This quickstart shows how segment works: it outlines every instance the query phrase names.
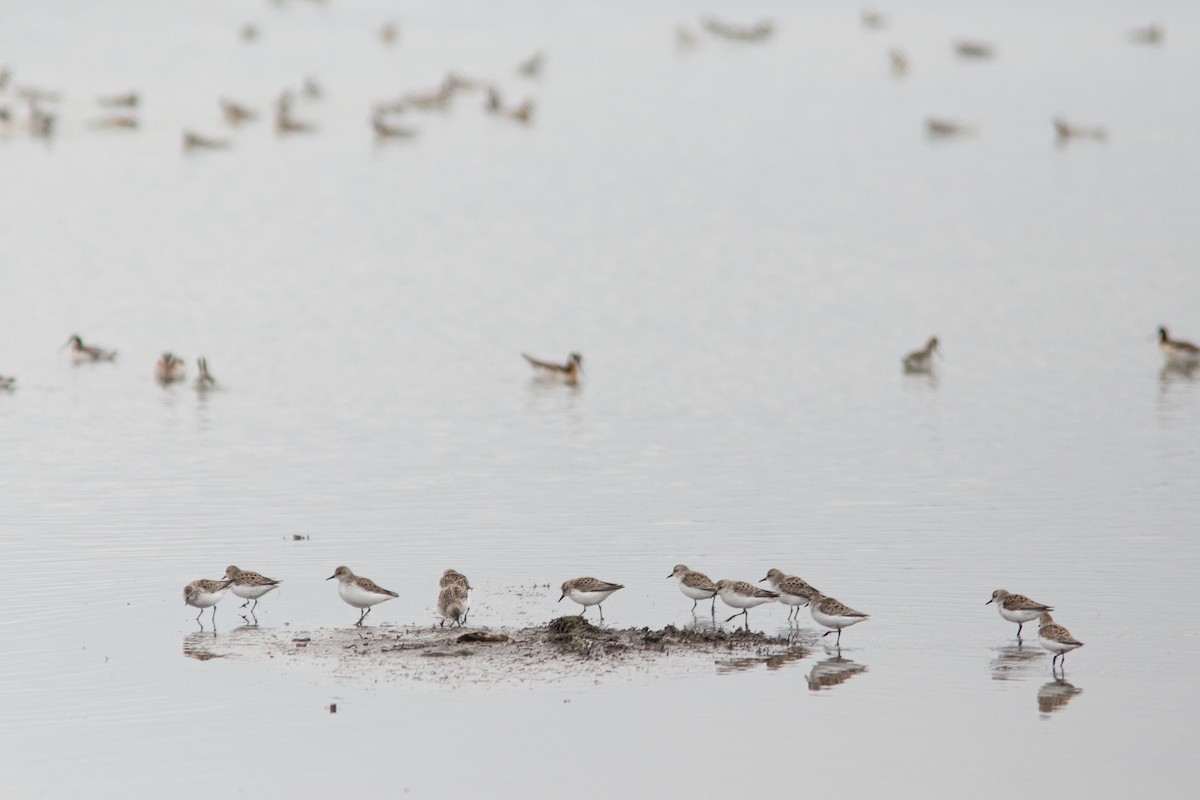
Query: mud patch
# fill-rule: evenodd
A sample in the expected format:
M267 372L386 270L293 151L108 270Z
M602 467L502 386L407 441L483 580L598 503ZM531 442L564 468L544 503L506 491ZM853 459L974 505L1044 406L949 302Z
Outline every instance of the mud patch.
M383 625L378 627L284 632L247 627L224 634L194 634L184 641L184 653L194 658L198 650L215 657L230 656L240 659L270 659L290 670L313 670L347 682L404 683L462 689L571 683L588 684L615 678L651 677L738 671L763 667L774 669L809 656L814 642L799 634L788 637L741 630L728 631L718 628L639 628L617 629L595 626L578 616L558 617L546 625L516 629L460 629Z

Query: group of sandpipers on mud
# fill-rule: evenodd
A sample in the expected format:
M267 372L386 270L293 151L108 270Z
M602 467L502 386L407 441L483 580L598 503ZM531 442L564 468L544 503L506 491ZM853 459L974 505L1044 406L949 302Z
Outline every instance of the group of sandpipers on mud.
M678 563L667 578L677 580L680 592L693 602L693 616L701 600L712 600L711 614L714 618L717 597L728 607L741 610L724 620L726 624L741 615L748 631L748 609L776 601L790 607L788 623L799 622L800 608L807 607L813 620L827 630L822 636L836 633L835 647L840 651L840 638L844 629L869 619L869 615L856 610L827 595L800 578L772 567L758 583L770 583L773 592L750 582L724 579L713 581L706 575ZM1038 642L1052 654L1052 672L1059 661L1065 667L1065 654L1084 645L1051 617L1052 608L1022 595L996 589L987 604L995 603L1001 618L1018 624L1018 643L1024 623L1039 619ZM230 565L221 580L196 579L183 588L184 604L200 609L198 623L207 608L212 608L212 620L215 629L216 606L228 590L245 601L242 606L252 616L260 598L277 587L280 581ZM354 626L361 627L373 606L400 596L345 566L338 566L326 580L337 580L339 598L361 612ZM441 619L439 625L464 626L470 611L471 583L465 575L454 569L446 569L438 581L437 611ZM579 616L584 617L589 606L596 606L603 623L602 602L626 586L592 577L579 577L562 582L559 602L567 598L583 607Z

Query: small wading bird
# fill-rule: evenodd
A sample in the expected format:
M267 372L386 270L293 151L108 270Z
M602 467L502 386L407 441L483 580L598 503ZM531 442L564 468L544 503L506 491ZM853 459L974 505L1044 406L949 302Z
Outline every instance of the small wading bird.
M602 602L615 592L623 588L623 585L608 582L589 577L581 577L564 582L561 587L562 593L558 601L568 597L574 602L584 607L579 616L584 617L587 607L594 605L598 607L601 621L603 621Z
M852 609L833 598L825 596L814 590L809 601L810 612L813 619L822 626L832 629L821 636L827 636L836 630L837 636L837 641L835 646L840 647L840 636L843 628L848 627L868 619L869 615Z
M1074 139L1091 139L1102 141L1108 137L1105 129L1101 127L1083 127L1071 125L1061 118L1055 118L1053 122L1058 142L1064 142Z
M135 92L130 92L126 94L102 97L98 98L97 102L99 106L107 108L134 108L138 106L139 102L139 95Z
M377 140L392 139L409 139L417 136L418 131L414 128L388 124L383 118L383 111L377 110L372 119L372 124Z
M896 76L902 76L907 73L909 66L909 62L905 53L898 48L894 48L889 51L889 57L892 74Z
M772 586L779 594L779 602L792 607L789 612L789 619L798 618L800 608L808 604L816 589L798 577L785 575L781 570L772 568L760 582L770 582Z
M236 126L248 121L252 121L258 118L258 113L251 109L236 102L225 99L220 99L219 103L226 121L231 125Z
M538 359L522 352L522 356L535 368L539 377L558 380L569 385L577 385L582 372L582 355L576 352L571 352L563 365Z
M1130 32L1130 39L1135 43L1142 44L1157 45L1162 43L1165 34L1163 28L1156 24L1152 24L1142 28L1135 29Z
M937 336L930 338L923 349L908 353L903 360L903 365L906 372L919 373L927 373L932 371L934 364L934 356L939 350L939 342Z
M395 592L382 588L370 579L360 576L356 576L347 566L339 566L327 580L337 579L339 581L338 592L341 599L348 604L355 608L361 609L360 617L354 626L361 627L365 618L373 605L393 599L399 596Z
M125 116L114 116L95 119L88 122L88 126L94 129L109 130L136 130L139 126L138 118Z
M11 376L4 376L0 375L0 390L9 391L15 388L15 378Z
M184 587L183 594L185 605L201 609L195 621L199 622L206 608L213 607L212 620L215 628L215 605L221 600L230 584L229 580L214 580L198 579L191 582Z
M1169 365L1179 367L1192 367L1200 365L1200 348L1188 341L1172 339L1166 327L1158 327L1159 347Z
M728 622L739 616L743 616L745 625L748 629L748 609L762 604L775 601L780 596L775 592L767 591L748 582L728 580L718 580L715 585L717 591L722 601L730 607L743 609L740 613L733 614L724 621Z
M539 51L520 63L517 68L518 73L527 77L536 77L540 75L545 63L544 54Z
M1044 611L1039 618L1039 627L1038 636L1040 645L1055 654L1052 659L1052 671L1055 660L1059 660L1061 666L1065 669L1065 657L1066 653L1083 646L1083 643L1075 639L1065 627L1059 624L1055 623L1050 613Z
M84 344L80 336L76 334L71 336L60 350L70 346L72 358L75 363L107 361L112 361L116 358L117 352L113 350L109 350L94 346Z
M197 359L199 374L194 383L195 388L200 391L204 391L216 388L216 379L209 373L206 358L202 356Z
M461 615L462 621L465 623L470 610L470 595L473 587L471 586L467 577L453 569L446 569L439 581L439 590L452 586L458 586L462 588L464 592L464 606Z
M984 605L996 603L998 612L1003 619L1018 624L1017 638L1020 639L1024 622L1031 621L1039 618L1041 614L1052 611L1053 608L1037 602L1023 595L1010 593L1003 589L998 589L993 592L991 599Z
M225 571L225 578L232 593L246 601L239 607L244 608L253 600L253 606L249 609L252 615L258 603L258 599L278 586L280 581L268 578L256 572L241 569L230 564Z
M716 584L707 576L702 573L690 570L686 565L678 564L673 568L673 572L666 578L677 578L679 589L683 595L694 600L692 612L695 613L699 600L704 599L712 599L711 613L715 618L715 605L717 594Z
M961 40L955 43L955 49L959 56L966 58L972 58L985 59L994 57L994 52L993 48L990 44L983 42L971 40Z
M467 590L462 584L453 583L440 589L438 597L438 612L443 618L440 623L439 627L444 626L448 619L452 627L456 624L460 627L464 625L467 607Z
M926 122L927 130L930 136L944 138L974 135L975 131L973 127L948 120L936 118L927 118Z
M228 149L231 145L230 141L226 139L219 139L200 135L190 131L183 131L183 146L184 150L208 149L212 150L219 149Z
M186 363L170 352L165 352L155 364L155 376L159 382L166 384L181 380L186 377Z

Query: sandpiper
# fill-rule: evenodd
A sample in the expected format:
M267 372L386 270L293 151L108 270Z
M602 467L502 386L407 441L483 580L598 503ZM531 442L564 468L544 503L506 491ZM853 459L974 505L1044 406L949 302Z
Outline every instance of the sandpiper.
M1060 117L1056 117L1053 121L1058 142L1064 142L1074 139L1093 139L1101 141L1107 139L1107 131L1101 127L1084 127L1070 124Z
M199 391L204 391L216 388L217 383L214 377L209 374L206 357L201 356L197 360L199 374L194 383L195 388Z
M1065 654L1084 645L1083 643L1075 639L1065 627L1055 622L1048 611L1040 613L1039 620L1038 639L1041 646L1055 654L1052 659L1052 671L1056 660L1060 660L1060 665L1065 666Z
M240 608L245 608L253 599L253 605L249 611L252 615L257 605L258 599L278 586L280 582L266 577L256 572L241 569L230 564L225 571L225 577L231 591L237 596L246 600Z
M155 376L160 383L167 384L184 379L186 375L186 362L168 351L163 353L155 366Z
M469 614L470 606L470 595L473 588L470 584L469 579L463 574L451 568L447 568L443 573L439 581L439 589L444 589L451 586L460 586L464 591L464 607L461 616L464 623Z
M1166 328L1160 326L1158 330L1159 338L1159 348L1164 355L1168 364L1172 366L1194 366L1200 364L1200 348L1188 341L1173 339Z
M760 582L770 582L772 586L779 594L779 601L784 604L793 607L789 612L789 619L798 618L800 608L808 604L811 596L817 590L797 576L788 576L780 570L772 568Z
M694 600L692 612L695 613L699 599L712 599L712 615L715 616L715 605L717 594L716 584L707 576L702 573L690 570L686 565L677 564L668 578L677 578L680 591L687 597Z
M833 629L821 636L826 636L837 630L837 641L836 646L840 647L840 637L842 629L853 625L868 619L869 615L852 609L831 597L825 596L813 589L809 602L811 616L820 625Z
M223 597L230 584L230 580L215 580L197 579L186 585L183 590L184 604L201 609L196 619L199 622L205 608L213 607L212 618L215 627L215 606Z
M939 344L938 338L934 336L929 339L924 348L908 353L903 360L903 365L906 372L927 373L932 371L934 363L934 353L938 352Z
M907 73L909 66L909 62L908 58L904 52L898 48L892 48L889 52L889 58L892 74L896 76L902 76Z
M183 147L185 150L206 149L228 149L231 145L229 140L203 136L190 131L183 131Z
M975 40L961 40L955 43L955 50L959 56L967 58L976 58L985 59L994 57L994 48L988 43Z
M15 378L11 376L4 376L0 375L0 390L12 390L15 386Z
M99 106L107 108L134 108L138 106L139 102L139 96L136 91L120 95L108 96L98 98L97 102Z
M257 119L258 115L255 111L245 106L233 101L222 98L219 101L224 117L229 124L236 126L248 121L252 121Z
M467 590L463 584L457 583L451 583L440 590L438 598L438 612L443 618L439 626L444 626L448 619L451 625L458 624L461 628L465 622L467 607Z
M599 609L601 622L603 621L602 602L615 592L623 588L623 585L599 580L592 577L581 577L564 582L561 587L562 593L558 602L567 597L584 607L579 616L583 617L588 606L596 605Z
M718 580L715 585L717 592L724 603L730 607L743 609L740 613L731 616L724 621L728 622L739 616L744 616L744 623L748 628L748 609L766 603L775 601L779 597L778 593L765 590L746 581Z
M948 137L965 136L974 135L975 129L971 126L947 119L930 117L926 119L927 130L930 136L944 138Z
M347 566L339 566L327 580L337 579L339 583L338 590L340 598L349 605L362 610L359 619L355 624L356 627L361 627L366 616L370 611L371 606L395 598L398 594L379 586L371 580L361 576L356 576Z
M520 63L517 68L519 74L529 77L535 77L541 74L545 61L544 54L539 51Z
M76 363L106 361L114 361L117 355L116 351L108 350L99 347L84 344L80 336L76 334L71 336L63 347L71 346L72 360Z
M404 139L413 138L418 135L418 130L412 127L402 126L387 123L383 118L384 111L378 109L372 117L372 123L377 139Z
M1001 617L1008 621L1018 623L1017 639L1019 639L1022 631L1023 623L1037 619L1042 613L1052 611L1053 608L1032 600L1024 595L1012 594L1003 589L998 589L993 592L992 598L984 604L997 603L997 609Z
M577 385L582 372L582 356L577 352L571 352L563 365L538 359L525 353L521 354L538 372L539 376L558 380L569 385Z

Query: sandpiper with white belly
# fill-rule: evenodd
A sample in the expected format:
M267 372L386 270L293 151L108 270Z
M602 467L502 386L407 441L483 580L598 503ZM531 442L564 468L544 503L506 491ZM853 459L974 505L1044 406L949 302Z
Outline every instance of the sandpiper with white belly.
M580 613L581 618L586 611L587 607L594 605L599 608L601 621L603 621L602 602L615 592L623 588L623 585L617 584L596 579L592 577L581 577L564 582L561 587L562 593L558 601L568 597L585 608Z
M1038 640L1041 646L1055 654L1052 658L1052 671L1054 667L1055 660L1059 660L1061 666L1065 667L1065 657L1066 653L1083 646L1083 643L1074 638L1064 626L1055 623L1050 613L1044 611L1039 618Z
M743 609L740 613L731 616L724 621L728 622L739 616L744 616L744 623L748 629L748 610L759 605L777 600L779 596L778 593L762 589L749 582L729 580L719 580L716 584L716 589L723 602L730 607Z
M813 589L809 602L811 616L817 623L831 629L821 636L826 636L836 631L837 635L836 646L840 647L840 637L842 629L869 619L869 615L855 610L845 605L832 597L825 596Z
M356 627L361 627L366 616L374 605L398 597L397 593L380 587L373 581L365 577L357 576L346 566L339 566L327 580L337 579L339 583L338 590L340 598L345 602L353 607L361 609L360 617L355 624Z
M230 584L229 580L217 580L197 579L187 584L183 590L184 604L201 609L195 621L199 622L205 608L213 607L212 617L214 628L215 622L216 604L222 599Z
M256 572L241 569L231 564L225 571L225 578L229 583L230 591L246 601L239 607L244 608L254 601L249 613L253 614L259 598L277 587L280 582L266 577Z
M716 584L705 574L691 570L686 565L677 564L668 578L674 578L678 580L679 589L684 596L694 600L692 612L694 613L700 599L712 599L712 615L715 616L715 605L717 594Z
M801 607L808 605L810 597L817 590L809 584L797 576L789 576L778 569L772 568L760 582L769 582L779 594L779 602L792 607L789 613L789 619L798 618Z
M1017 638L1020 639L1023 623L1039 618L1042 613L1052 611L1053 608L1037 602L1023 595L1010 593L1003 589L998 589L993 592L992 598L984 605L996 603L1000 616L1010 622L1014 622L1018 624Z

